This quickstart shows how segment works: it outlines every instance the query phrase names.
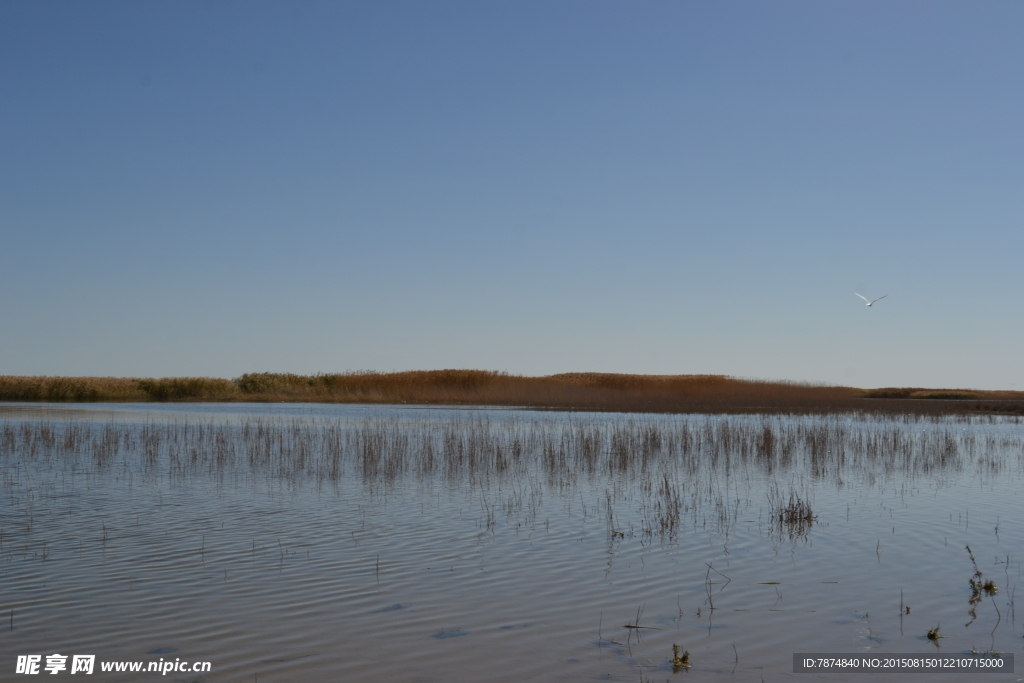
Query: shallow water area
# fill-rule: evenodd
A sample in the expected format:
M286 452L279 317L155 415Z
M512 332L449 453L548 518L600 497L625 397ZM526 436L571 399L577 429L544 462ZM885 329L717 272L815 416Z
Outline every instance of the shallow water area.
M132 674L99 671L100 662L209 661L210 672L171 671L168 681L392 680L411 681L863 680L861 674L793 674L792 653L1019 653L1024 642L1014 606L1022 546L1018 491L1024 460L1024 425L1012 418L670 416L307 404L63 404L0 406L0 681L17 680L16 655L95 654L97 676L127 681ZM949 680L1021 680L1023 674L950 674ZM689 653L688 667L673 666L673 645ZM877 674L871 680L904 680L907 675Z

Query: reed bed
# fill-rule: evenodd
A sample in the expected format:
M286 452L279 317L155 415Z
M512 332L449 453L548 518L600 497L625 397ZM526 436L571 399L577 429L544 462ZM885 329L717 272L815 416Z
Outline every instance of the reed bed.
M490 528L498 511L531 519L545 490L566 491L583 484L605 492L603 506L611 539L632 533L673 540L687 521L726 531L751 504L749 493L769 481L766 520L780 540L806 537L814 524L810 490L820 481L836 486L857 478L873 486L890 480L911 481L918 475L939 476L973 467L981 477L999 475L1001 467L1024 462L1024 437L1015 418L869 420L862 418L749 416L556 419L470 417L443 419L375 418L340 420L247 418L236 422L115 422L7 420L0 423L0 469L7 484L18 479L27 465L75 477L113 472L127 481L213 479L251 482L273 480L290 486L359 483L384 493L408 478L421 482L427 478L482 494L482 517ZM641 519L635 528L620 528L614 507L627 502ZM964 422L992 423L994 430L964 430Z
M765 472L797 468L818 479L868 467L872 472L910 474L959 469L970 463L992 470L1008 450L1024 455L1024 435L1017 429L1004 430L999 437L964 430L956 421L916 420L917 429L907 428L907 422L824 418L732 417L569 419L565 420L493 419L471 415L466 418L437 419L373 418L345 420L247 418L239 422L109 422L26 420L8 419L0 423L0 462L51 457L81 465L107 466L117 458L130 465L210 472L241 467L285 477L304 476L332 479L357 474L364 477L390 479L411 475L485 476L542 471L550 477L611 476L668 472L689 475L712 470L727 473L754 465ZM1020 424L1017 418L987 418L988 424Z
M863 390L845 387L745 380L716 375L637 375L598 373L572 373L538 377L529 377L477 370L440 370L390 373L360 372L306 376L276 373L251 373L234 379L198 378L174 378L30 377L0 376L0 401L35 402L120 402L171 401L305 402L391 404L494 405L621 412L751 414L825 414L858 411L880 414L964 414L981 412L1024 415L1024 392L991 392L948 390L900 389Z

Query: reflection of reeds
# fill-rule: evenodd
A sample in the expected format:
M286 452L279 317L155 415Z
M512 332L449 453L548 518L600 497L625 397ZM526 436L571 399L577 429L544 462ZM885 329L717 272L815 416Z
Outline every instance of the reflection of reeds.
M744 380L714 375L633 375L602 373L571 373L540 377L528 377L468 369L388 373L362 372L304 376L278 373L250 373L232 380L211 378L176 378L146 379L87 377L0 377L0 401L208 401L390 403L509 405L603 411L682 413L796 413L801 414L858 411L889 413L944 414L985 411L1024 415L1024 392L961 392L941 390L893 389L866 391L844 387L819 386L795 383ZM762 444L762 448L772 448L771 442Z

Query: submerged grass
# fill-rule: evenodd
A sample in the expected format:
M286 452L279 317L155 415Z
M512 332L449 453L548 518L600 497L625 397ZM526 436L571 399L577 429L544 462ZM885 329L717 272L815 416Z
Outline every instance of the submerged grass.
M669 413L767 413L818 414L856 411L893 414L956 414L984 412L1024 415L1024 392L995 392L948 390L898 389L863 390L845 387L737 379L719 375L638 375L603 373L570 373L533 377L478 370L439 370L386 373L365 372L307 375L279 373L249 373L234 379L195 377L176 378L38 377L0 376L0 401L37 402L116 402L173 401L306 402L388 404L496 405L600 411Z

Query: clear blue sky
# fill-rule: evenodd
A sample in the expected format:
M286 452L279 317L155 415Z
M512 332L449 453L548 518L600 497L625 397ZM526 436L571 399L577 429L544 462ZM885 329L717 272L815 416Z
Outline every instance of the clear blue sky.
M0 374L233 377L245 372L482 368L529 374L581 371L702 373L873 386L947 386L1024 389L1024 3L1016 2L587 2L3 2L0 16ZM868 309L853 293L887 298Z

